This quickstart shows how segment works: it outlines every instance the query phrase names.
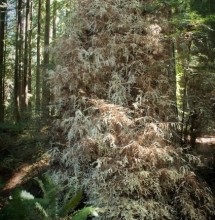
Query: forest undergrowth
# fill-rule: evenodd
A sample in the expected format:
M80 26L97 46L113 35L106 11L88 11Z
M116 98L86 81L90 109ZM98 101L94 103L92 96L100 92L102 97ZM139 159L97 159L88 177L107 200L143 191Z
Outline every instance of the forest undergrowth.
M10 123L5 123L0 125L0 138L1 160L0 164L1 182L1 186L2 194L8 195L8 191L10 191L20 184L36 174L43 170L43 165L38 166L35 164L39 164L39 161L43 161L45 166L45 157L46 153L49 148L48 137L47 133L46 128L39 125L35 124L35 120L30 120L30 122L14 124ZM26 180L23 180L24 177L27 177ZM20 178L18 177L20 174Z

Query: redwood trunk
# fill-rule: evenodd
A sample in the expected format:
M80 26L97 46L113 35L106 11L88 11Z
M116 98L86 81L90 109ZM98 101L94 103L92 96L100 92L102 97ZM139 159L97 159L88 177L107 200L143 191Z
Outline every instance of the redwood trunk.
M42 10L41 0L38 0L38 7L37 24L37 59L36 76L36 112L39 112L40 110L40 92L41 76L40 77L41 73L40 68L41 62L41 58L40 54L41 52L40 48L41 36L41 8Z
M6 9L7 8L4 7L0 8L0 122L4 122L4 74L5 76L4 69L5 71L4 62L4 57L5 50L4 52L5 47L4 43L5 37L5 25ZM5 4L8 2L5 0L0 0L0 5Z
M47 73L49 66L49 51L50 35L50 0L47 0L46 3L46 10L45 27L44 46L44 58L43 65L44 63L43 74L43 78L42 93L42 97L43 117L46 118L49 116L49 110L48 106L50 98L50 94L47 82Z

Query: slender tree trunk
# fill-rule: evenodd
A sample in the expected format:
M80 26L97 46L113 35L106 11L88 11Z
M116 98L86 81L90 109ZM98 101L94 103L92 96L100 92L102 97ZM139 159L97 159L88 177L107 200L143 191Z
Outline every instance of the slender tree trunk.
M36 76L36 111L39 112L40 110L40 93L41 89L40 88L41 78L40 74L41 75L40 71L41 59L40 53L41 53L40 49L41 35L41 13L42 7L41 0L38 0L38 7L37 24L37 59Z
M25 26L24 11L24 7L25 1L21 0L21 6L19 10L20 10L20 24L19 29L20 27L19 34L19 45L18 43L19 51L19 83L20 88L19 92L20 100L20 115L21 117L24 116L24 111L25 107L24 102L24 92L25 88L24 83L24 51L25 33Z
M179 83L182 87L183 89L181 93L180 93L182 105L181 106L181 129L180 127L181 133L181 144L188 144L188 133L189 135L188 126L188 122L189 118L188 117L190 110L188 93L189 83L189 72L190 54L190 50L191 42L192 38L190 37L184 36L182 35L178 37L176 44L177 51L176 55L176 59L175 59L179 69L181 75L179 79Z
M53 30L53 34L52 38L53 36L53 42L56 38L56 33L57 27L56 29L57 23L56 25L57 11L57 2L58 1L54 0L53 5L53 28L52 26Z
M55 46L56 42L55 42L57 34L57 0L54 0L53 4L52 5L52 46ZM56 114L55 113L55 109L56 108L52 107L50 113L52 115ZM55 63L53 55L50 59L52 64L54 64ZM50 100L54 99L53 98L51 93L50 96Z
M29 65L28 67L29 61L28 62L29 55L29 42L28 44L29 36L29 14L30 0L28 0L26 1L25 18L25 29L24 34L25 32L24 47L24 61L23 78L22 94L23 96L23 110L26 111L28 106L28 73Z
M45 29L44 46L44 58L43 65L44 63L43 74L43 78L42 95L42 101L43 113L43 117L46 118L49 116L49 110L48 106L50 98L50 94L48 86L46 77L49 64L49 51L48 49L50 41L50 0L47 0L46 3L46 12L45 25Z
M33 24L32 26L33 16L33 0L30 0L30 4L29 9L30 7L29 16L29 23L30 21L29 28L30 28L29 31L28 50L29 48L28 59L28 74L27 72L28 76L28 93L31 94L32 94L32 90L31 81L32 75L31 71L32 65L32 32ZM31 102L29 99L28 102L29 108L31 108Z
M16 30L16 35L15 52L15 63L14 80L14 118L17 123L20 119L20 74L20 65L19 67L20 59L20 52L19 39L21 27L21 16L22 0L18 0L17 3L17 9L16 14L17 19Z
M7 53L6 55L7 49L7 45L5 41L4 46L4 61L3 68L4 66L3 75L3 84L2 84L4 89L3 90L3 98L4 104L2 112L3 112L3 118L5 121L5 77L6 73L7 69L6 71L7 66L6 57ZM7 17L5 20L5 25L4 29L5 27L4 33L5 31L4 35L5 33L5 39L7 39Z
M4 53L5 45L4 47L5 33L5 25L6 9L5 7L1 7L0 10L0 122L4 122L4 74L5 76L4 71ZM5 0L0 0L0 5L5 4L8 2Z

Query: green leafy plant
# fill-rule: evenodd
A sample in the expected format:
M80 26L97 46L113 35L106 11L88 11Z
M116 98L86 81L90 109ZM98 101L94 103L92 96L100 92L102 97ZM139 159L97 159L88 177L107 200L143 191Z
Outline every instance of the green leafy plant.
M86 218L90 215L94 215L93 216L97 217L98 215L95 208L90 207L86 207L78 211L77 212L71 220L83 220L88 219Z
M36 198L30 193L25 190L19 188L15 190L15 191L10 198L10 200L2 211L0 215L0 219L6 219L15 220L19 219L26 220L24 219L37 220L50 220L66 218L79 220L83 220L87 218L90 214L97 215L96 208L88 207L81 209L76 212L75 209L78 205L82 199L83 195L82 189L79 189L77 192L73 193L75 195L70 199L69 199L61 205L59 205L58 198L58 188L50 178L51 177L47 176L43 180L36 178L37 181L43 193L43 198Z
M62 217L66 215L73 209L78 205L82 198L83 194L83 190L81 189L79 189L74 197L65 204L62 208L59 213L59 217L60 216Z

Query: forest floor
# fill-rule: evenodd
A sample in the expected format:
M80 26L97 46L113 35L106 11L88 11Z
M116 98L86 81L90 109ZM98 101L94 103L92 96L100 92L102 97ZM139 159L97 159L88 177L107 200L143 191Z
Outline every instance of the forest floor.
M209 184L213 191L213 192L215 196L215 136L207 135L203 136L196 139L196 148L194 153L201 158L202 166L198 168L198 171L205 181Z
M211 166L211 168L215 168L215 136L204 136L196 139L196 149L194 149L194 150L200 158L202 158L203 165L204 164L208 166Z
M11 174L9 179L7 180L5 185L2 190L5 193L9 192L15 188L19 185L23 185L26 181L35 176L36 176L43 171L49 166L49 157L48 155L41 158L37 161L30 164L31 163L25 163L23 164L16 170Z
M46 170L49 165L49 155L47 154L48 146L47 133L44 128L44 130L38 130L36 131L29 126L24 126L20 125L16 126L12 125L0 125L0 209L3 204L3 200L11 194L9 193L18 186L24 186L34 177Z

